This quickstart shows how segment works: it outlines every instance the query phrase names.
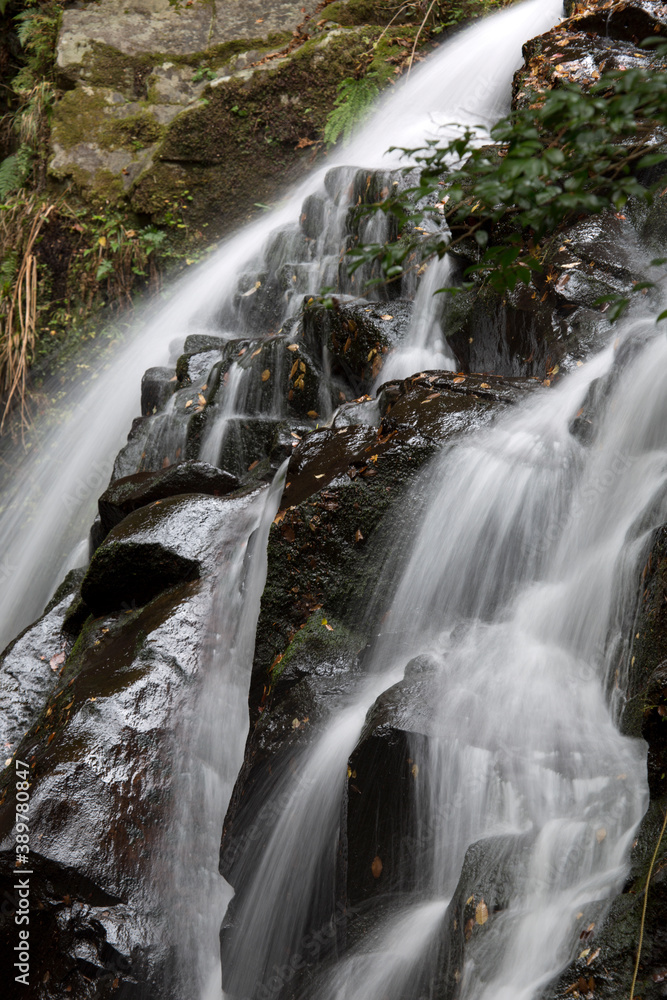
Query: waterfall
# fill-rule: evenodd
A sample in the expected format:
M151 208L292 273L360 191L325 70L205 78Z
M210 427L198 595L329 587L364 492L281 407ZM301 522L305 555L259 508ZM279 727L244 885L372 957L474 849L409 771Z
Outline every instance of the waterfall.
M164 910L169 914L169 937L176 928L173 944L177 958L174 974L191 995L212 1000L220 994L219 927L232 894L218 872L220 833L233 784L243 759L243 750L248 727L247 698L259 605L266 577L268 533L279 504L285 480L286 462L278 473L271 487L234 502L217 543L223 557L219 584L216 588L208 635L200 660L198 690L187 718L179 720L176 735L181 763L174 798L179 804L168 839L176 841L176 862Z
M187 334L243 335L243 321L232 304L240 278L270 254L274 233L294 228L302 203L322 190L326 173L338 166L391 169L402 164L400 152L385 156L388 145L413 149L439 133L451 121L486 128L508 108L511 75L520 64L522 42L550 27L562 12L562 0L529 0L459 34L412 74L405 85L396 85L348 148L331 157L326 168L318 169L280 206L227 241L204 265L174 284L165 301L148 307L127 341L89 386L70 392L57 426L42 430L32 451L22 461L20 474L4 496L0 524L3 551L0 579L12 584L5 590L0 628L0 646L38 615L68 568L82 561L82 544L94 515L96 499L108 480L114 457L139 409L138 389L142 374L148 367L167 363L171 351L179 352ZM334 259L337 265L339 246L322 239L308 260L294 261L300 290L313 291L323 276L330 281ZM326 233L335 234L343 215L340 197L329 198ZM237 320L235 329L220 329L220 315ZM284 304L285 317L294 307L296 299Z
M173 799L180 801L167 834L177 858L168 919L184 995L200 1000L220 998L220 978L234 1000L283 998L291 982L302 1000L421 1000L457 991L458 1000L534 1000L581 949L582 934L624 884L629 850L648 801L644 745L620 733L628 666L626 614L652 533L667 516L667 398L660 376L667 364L667 341L648 320L626 321L615 342L551 388L540 388L489 424L452 442L425 468L402 501L402 556L385 560L396 580L378 579L377 593L395 593L354 678L354 690L332 695L309 740L271 771L261 791L265 838L249 839L233 868L238 896L217 875L220 828L243 755L253 645L267 565L267 543L284 481L285 464L273 483L230 501L215 606L192 714L178 721L176 738L184 753ZM282 420L284 402L272 385L253 396L248 360L298 328L303 298L338 280L343 298L355 290L338 271L359 167L390 177L403 160L381 154L388 145L415 147L457 122L478 127L480 138L508 104L508 86L523 40L553 24L561 0L530 0L460 34L386 98L358 136L275 211L227 242L208 263L173 288L168 304L155 307L91 390L72 402L70 419L46 436L0 521L5 557L1 573L13 582L2 622L10 634L32 617L80 551L96 499L137 406L136 389L142 370L180 352L186 336L200 335L212 341L201 388L216 390L197 457L223 467L244 419ZM409 888L383 901L349 942L338 931L336 884L348 762L367 736L374 712L389 697L400 706L410 744L411 809L416 825ZM448 257L426 268L417 287L408 334L389 355L376 384L424 369L454 367L443 333L447 302L433 293L449 280ZM184 444L183 428L170 428L177 403L145 424L148 462ZM589 441L574 433L573 420L592 395L597 402ZM321 963L298 980L311 939L323 942ZM325 420L333 406L325 353L319 412ZM366 221L366 238L384 239L386 219ZM466 888L472 870L487 888ZM287 362L275 349L271 371ZM457 923L465 906L473 927ZM224 917L221 959L217 932Z
M447 450L426 473L428 501L394 600L357 695L333 709L320 734L269 791L275 817L272 835L236 869L245 890L223 940L223 983L233 996L262 997L279 993L315 926L335 938L335 926L320 915L332 907L336 844L346 763L379 692L405 688L403 711L422 718L412 753L416 770L415 813L422 833L416 878L431 900L405 896L381 933L332 964L334 969L305 992L315 1000L361 995L372 1000L419 998L422 978L448 946L438 933L471 845L487 845L487 867L510 872L511 895L492 917L492 930L472 942L467 960L455 969L463 1000L534 999L572 957L587 913L621 889L630 842L647 805L646 766L642 743L619 734L616 724L623 686L619 609L631 601L640 560L652 533L667 515L667 399L656 373L667 363L667 342L648 321L625 328L629 341L644 333L633 361L618 370L615 348L609 348L553 390L541 393L484 431ZM585 446L571 434L571 423L594 380L607 379L607 397L593 442ZM419 942L398 961L396 931L423 925ZM410 681L415 668L428 686L426 703L412 704Z
M442 315L446 308L442 294L438 294L439 290L447 286L451 272L451 259L447 255L429 264L419 286L415 300L408 333L404 344L400 346L389 356L378 379L377 388L382 382L406 377L424 369L455 370L456 363L446 343L443 333Z

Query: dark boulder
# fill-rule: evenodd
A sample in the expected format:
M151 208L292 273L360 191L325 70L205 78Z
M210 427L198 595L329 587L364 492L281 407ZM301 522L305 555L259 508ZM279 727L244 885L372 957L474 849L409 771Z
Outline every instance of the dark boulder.
M98 505L101 522L101 530L98 536L98 543L131 512L159 500L180 494L204 494L212 496L224 496L238 487L238 480L232 474L202 462L192 461L178 464L156 472L141 472L114 481L99 499Z
M77 598L77 593L84 571L75 569L68 576L47 607L43 616L11 642L0 658L0 742L4 749L4 758L10 756L41 710L45 701L57 684L72 641L60 632L68 612Z
M147 370L142 378L141 387L141 412L143 416L151 415L163 409L176 389L177 377L171 368L155 367Z
M179 495L155 502L130 514L111 531L94 555L81 588L82 598L93 613L97 615L123 608L129 609L145 604L158 594L173 586L199 577L203 563L212 558L210 547L211 534L225 516L225 502L220 498L197 495Z

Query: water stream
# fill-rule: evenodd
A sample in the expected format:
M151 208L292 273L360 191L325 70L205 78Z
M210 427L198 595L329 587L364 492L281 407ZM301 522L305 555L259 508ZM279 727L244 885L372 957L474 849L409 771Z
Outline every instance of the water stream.
M180 770L173 799L180 804L167 838L175 843L175 865L165 907L177 957L175 976L180 976L183 991L206 1000L220 995L219 927L233 893L218 873L220 833L233 785L242 761L247 728L247 693L254 646L254 635L266 573L268 533L279 504L285 480L286 462L271 487L229 504L226 520L217 543L222 556L220 576L209 624L209 632L200 658L199 690L187 718L179 720L174 737L180 746Z

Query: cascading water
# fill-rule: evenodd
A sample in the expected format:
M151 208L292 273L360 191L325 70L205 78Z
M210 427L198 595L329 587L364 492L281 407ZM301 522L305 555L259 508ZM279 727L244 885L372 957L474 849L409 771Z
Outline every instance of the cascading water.
M447 450L425 473L418 487L429 498L395 597L355 691L337 702L302 756L264 790L273 830L265 842L251 845L235 869L244 891L231 910L222 950L224 984L233 995L262 999L283 989L269 985L314 927L330 931L346 763L359 739L368 711L390 687L412 708L408 680L418 672L429 694L414 743L414 811L419 828L414 880L419 890L395 902L367 939L356 941L302 989L316 1000L414 1000L435 992L439 967L452 968L461 1000L533 1000L571 957L587 913L610 898L623 881L629 844L647 803L643 747L618 733L626 663L622 609L628 605L642 554L654 528L666 520L667 399L656 375L667 365L667 343L628 323L620 351L609 348L575 374ZM2 531L15 532L4 563L12 571L21 545L27 558L7 615L15 616L41 557L46 587L24 614L29 620L59 576L89 516L89 502L102 482L86 483L94 455L112 455L135 407L135 375L158 360L166 338L197 334L234 343L233 358L223 374L219 358L202 375L203 391L218 378L222 387L197 456L219 465L241 422L261 405L265 422L281 419L279 396L252 397L246 361L297 320L301 298L336 280L356 169L334 163L326 176L319 171L285 207L228 244L206 267L175 290L169 315L161 311L96 386L94 407L87 397L73 416L73 436L90 408L97 420L77 449L74 470L53 471L72 439L62 430L51 438L37 484L48 501L22 533L20 511L4 515ZM174 888L187 933L178 943L180 972L198 1000L219 997L218 926L231 893L215 874L221 819L242 754L246 693L270 527L282 483L271 492L242 501L229 526L230 559L222 569L211 647L204 659L196 713L199 723L181 779L185 813L175 819L181 863ZM513 9L453 41L389 100L340 160L363 167L397 166L378 155L387 145L418 146L448 122L487 125L504 109L520 42L553 22L561 5L540 0ZM380 381L451 364L441 332L442 301L431 293L447 282L448 260L430 265L417 292L410 334L387 361ZM463 961L445 932L473 844L510 887L500 906L481 915L487 932L472 939ZM572 434L572 421L596 378L606 387L590 444ZM186 447L187 433L167 444L163 414L147 426L148 454ZM303 199L305 216L321 220L315 236L292 224ZM244 557L244 543L253 531L252 556ZM55 492L64 502L47 516ZM46 553L44 538L62 536ZM276 307L265 314L262 295Z
M285 466L280 469L272 486L238 501L231 501L223 531L217 541L224 558L204 651L200 658L199 689L189 717L179 723L177 735L181 764L175 796L183 811L176 814L169 838L176 839L176 864L166 909L171 915L170 926L179 929L173 943L177 957L175 974L182 982L182 988L205 1000L219 996L220 971L218 929L232 893L218 874L220 832L233 784L241 764L247 727L247 697L259 604L266 577L266 551L269 528L277 510L285 479Z
M148 366L165 364L171 343L181 344L188 333L231 338L246 334L245 319L233 302L246 275L274 262L258 248L275 246L274 233L286 229L294 233L302 202L321 192L326 170L321 168L279 208L227 242L206 264L174 286L165 305L148 310L138 333L86 390L72 392L64 422L44 434L4 499L0 530L3 543L2 580L11 580L11 592L5 593L0 631L0 646L37 616L69 566L81 560L81 544L94 514L95 502L108 477L116 453L138 408L138 384ZM388 169L401 165L400 153L384 155L389 144L412 149L422 144L448 122L483 126L490 124L508 107L510 78L520 62L520 48L525 39L549 28L561 13L562 0L530 0L468 30L446 45L402 86L394 89L350 146L330 161L327 169L339 164ZM329 282L337 272L340 243L331 243L345 212L339 196L348 187L339 173L337 193L323 200L327 223L324 234L305 248L299 237L296 260L287 261L301 291L317 290L322 279ZM280 315L289 317L293 295L281 304ZM220 317L236 319L234 327L220 329ZM242 305L253 300L241 297Z
M292 792L276 808L279 817L262 855L248 854L247 886L223 942L223 982L232 995L261 997L285 980L284 963L299 952L307 918L327 927L322 892L332 909L336 836L344 767L375 694L416 669L428 680L426 746L421 732L412 752L418 772L414 805L423 845L416 879L433 899L425 909L423 893L390 917L386 930L339 961L327 978L305 992L312 997L421 997L422 974L443 950L441 928L446 904L455 892L467 850L478 841L487 844L487 866L510 872L511 895L493 918L493 932L475 941L456 975L464 999L535 998L566 963L578 941L582 916L621 887L630 841L647 804L644 751L641 744L618 733L610 687L624 687L617 639L623 624L616 614L631 599L640 558L652 533L667 514L667 400L655 374L667 361L667 343L663 337L644 343L634 361L617 372L611 348L550 393L542 393L488 430L447 451L428 473L429 505L369 667L374 679L361 687L355 703L334 710L316 745L293 764ZM594 379L610 379L594 442L585 446L572 435L570 425ZM401 975L386 976L396 955L396 928L413 926L423 922L425 939L399 962Z
M451 261L447 255L429 265L417 291L408 334L404 345L399 346L388 358L378 378L378 385L391 379L404 378L423 369L455 370L456 364L443 335L443 311L447 308L439 290L447 286L450 279Z

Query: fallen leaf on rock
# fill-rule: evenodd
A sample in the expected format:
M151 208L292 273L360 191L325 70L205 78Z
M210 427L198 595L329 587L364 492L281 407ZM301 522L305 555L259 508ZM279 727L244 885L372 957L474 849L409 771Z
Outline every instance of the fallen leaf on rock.
M259 348L251 354L251 358L253 358L257 356L261 353L262 349L261 347Z
M257 281L253 287L247 291L243 293L241 297L248 297L254 294L261 286L261 282Z
M271 375L271 371L267 369L262 372L261 378L262 382L264 382L268 381Z
M54 655L50 660L50 666L52 670L57 671L60 666L64 663L65 659L65 652L61 652Z
M453 380L453 384L459 384L465 381L465 376L460 376L454 379Z
M478 905L477 905L475 913L475 919L477 924L482 925L486 923L489 917L488 907L482 899Z
M382 314L381 319L385 321L389 321L393 319L393 315L387 314Z
M470 940L473 931L474 925L474 921L472 917L466 922L464 934L466 941Z
M355 540L357 543L363 540L365 538L364 537L360 529L357 529L355 533Z
M314 478L320 480L318 479L324 478L325 474L315 474Z
M587 966L591 966L589 965L599 956L600 952L600 948L599 948L592 954L591 954L587 961Z
M379 878L381 874L383 869L383 865L381 859L377 855L373 861L371 866L371 870L374 878Z
M54 739L56 734L55 732L56 731L52 732L48 738L47 743L48 744L50 744L53 739Z
M298 344L294 343L293 344L287 345L287 349L292 352L297 351L299 348Z
M433 393L428 396L423 400L422 399L421 405L423 405L428 402L434 400L432 399L438 398L442 394L435 392L437 393Z
M311 419L317 419L319 415L317 411L311 410L312 411L308 411L307 416Z
M185 408L187 408L193 405L193 400L188 400L185 404Z
M333 631L333 627L329 624L326 618L322 618L322 624L327 630L332 631Z

